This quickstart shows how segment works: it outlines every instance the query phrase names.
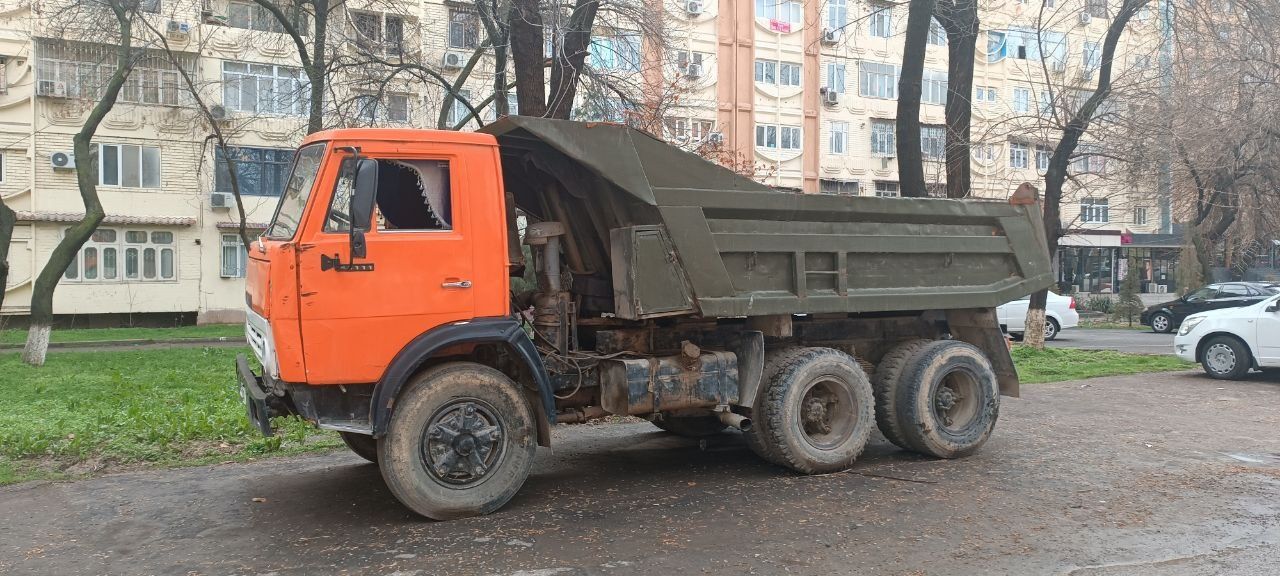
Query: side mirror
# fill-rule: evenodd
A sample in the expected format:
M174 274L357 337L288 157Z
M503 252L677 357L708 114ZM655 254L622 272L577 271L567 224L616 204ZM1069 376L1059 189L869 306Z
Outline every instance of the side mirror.
M366 158L358 159L353 180L353 193L349 209L351 218L350 235L350 242L351 258L366 258L366 247L364 234L372 225L372 219L378 182L378 164L377 160Z
M1280 301L1276 301L1271 303L1265 310L1270 313L1280 312Z

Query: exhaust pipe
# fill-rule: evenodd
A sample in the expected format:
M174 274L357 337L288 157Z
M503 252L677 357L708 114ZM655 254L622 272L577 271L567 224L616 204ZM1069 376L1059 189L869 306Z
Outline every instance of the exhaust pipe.
M743 416L732 412L728 410L717 410L717 415L721 422L727 425L738 429L744 432L750 431L752 426L751 420Z

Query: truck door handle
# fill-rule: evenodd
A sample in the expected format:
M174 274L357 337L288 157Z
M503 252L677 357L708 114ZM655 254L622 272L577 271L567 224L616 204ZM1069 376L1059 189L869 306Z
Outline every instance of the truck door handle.
M471 288L472 282L468 280L462 280L460 281L451 281L442 283L442 288L453 288L464 289Z

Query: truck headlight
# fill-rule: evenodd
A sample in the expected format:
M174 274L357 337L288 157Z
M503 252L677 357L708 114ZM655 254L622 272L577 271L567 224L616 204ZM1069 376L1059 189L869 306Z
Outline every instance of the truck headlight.
M1184 320L1178 333L1180 336L1184 336L1190 333L1198 325L1205 320L1205 317L1192 317Z

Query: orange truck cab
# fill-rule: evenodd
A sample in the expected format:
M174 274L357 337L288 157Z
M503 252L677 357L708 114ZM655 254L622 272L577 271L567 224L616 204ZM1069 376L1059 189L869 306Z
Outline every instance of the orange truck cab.
M697 437L737 428L757 455L802 473L829 473L851 467L876 426L896 445L934 457L953 458L977 451L993 430L1001 395L1017 396L1018 381L994 308L1053 282L1035 201L1010 203L868 198L780 193L636 130L620 126L509 116L475 133L402 129L343 129L312 134L301 145L270 227L248 247L246 336L259 367L240 355L236 367L250 422L270 436L274 417L296 416L339 433L351 451L379 465L390 491L409 508L428 518L448 519L492 512L508 501L528 477L538 445L549 445L550 426L611 414L641 416L667 432Z

